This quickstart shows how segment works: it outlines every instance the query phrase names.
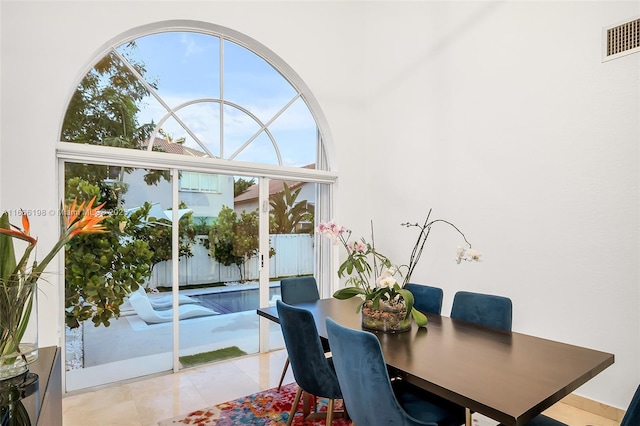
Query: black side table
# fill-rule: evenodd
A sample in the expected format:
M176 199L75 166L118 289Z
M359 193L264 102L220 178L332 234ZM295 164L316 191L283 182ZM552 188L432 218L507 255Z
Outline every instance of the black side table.
M29 371L21 375L8 380L0 381L0 426L47 426L62 425L62 386L60 348L52 346L38 349L38 359L29 366Z

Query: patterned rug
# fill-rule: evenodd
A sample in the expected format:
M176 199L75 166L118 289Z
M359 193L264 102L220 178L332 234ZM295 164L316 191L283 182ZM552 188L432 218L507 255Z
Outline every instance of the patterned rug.
M249 425L268 426L285 425L288 419L290 410L298 388L294 382L283 386L279 392L276 388L271 389L206 408L159 422L159 426L179 425L218 426L226 426ZM303 423L302 415L303 405L301 399L292 425L326 425L324 420ZM333 426L345 426L353 424L340 418L333 421ZM327 405L327 399L319 399L319 411L326 411ZM342 410L342 401L336 401L336 410Z

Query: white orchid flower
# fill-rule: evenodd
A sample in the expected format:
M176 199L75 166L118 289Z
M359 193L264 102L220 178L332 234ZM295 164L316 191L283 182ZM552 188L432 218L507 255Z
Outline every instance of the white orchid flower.
M461 261L465 255L465 250L462 246L458 246L457 248L456 263L460 265Z
M391 288L398 282L391 276L382 276L378 278L377 283L377 287L381 287L379 288L386 287Z
M482 254L480 251L473 249L468 249L466 252L466 259L464 260L473 261L480 261L481 259Z

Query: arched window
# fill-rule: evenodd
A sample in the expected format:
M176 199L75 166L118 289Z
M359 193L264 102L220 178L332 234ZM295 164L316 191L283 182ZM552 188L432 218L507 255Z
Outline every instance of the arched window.
M271 62L239 41L218 33L175 30L137 37L111 48L93 66L80 83L71 100L61 132L61 141L147 150L282 166L300 167L317 164L318 152L324 150L321 131L308 104L308 96L290 80ZM180 148L169 145L178 144Z
M323 296L330 296L330 249L312 233L314 223L331 218L331 189L336 177L328 168L327 151L328 130L319 106L302 80L278 56L254 40L236 32L210 24L181 21L155 24L137 29L107 45L92 63L71 95L57 143L65 199L97 197L111 213L105 222L112 232L77 240L67 251L65 281L67 391L189 365L188 356L202 361L231 346L238 334L219 332L204 343L192 336L203 334L197 323L212 328L213 322L227 315L225 327L237 327L245 333L240 355L265 349L264 335L255 325L247 326L247 316L254 317L256 309L278 296L277 280L283 276L315 274ZM116 339L119 350L99 350L95 346ZM177 322L163 310L171 306L180 313ZM301 255L295 262L285 262L291 252ZM114 372L109 366L115 361L121 366ZM283 343L266 342L271 349ZM173 334L162 327L180 329ZM179 298L169 297L180 290Z

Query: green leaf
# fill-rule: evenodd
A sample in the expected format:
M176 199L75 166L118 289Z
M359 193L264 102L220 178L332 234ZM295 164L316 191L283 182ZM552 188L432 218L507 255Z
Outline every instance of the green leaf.
M401 288L397 288L397 293L404 299L406 307L407 307L407 317L413 312L414 300L413 294L409 291L405 289Z
M8 235L0 233L0 281L3 283L8 283L16 267L16 262L12 237ZM6 229L10 229L10 224L7 211L0 218L0 227Z
M416 323L419 327L426 327L426 326L428 322L428 318L421 312L416 309L411 309L411 314Z
M365 294L365 291L363 289L356 287L345 287L347 288L340 289L335 292L334 291L333 297L340 300L343 300L351 298L357 295Z

